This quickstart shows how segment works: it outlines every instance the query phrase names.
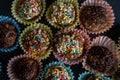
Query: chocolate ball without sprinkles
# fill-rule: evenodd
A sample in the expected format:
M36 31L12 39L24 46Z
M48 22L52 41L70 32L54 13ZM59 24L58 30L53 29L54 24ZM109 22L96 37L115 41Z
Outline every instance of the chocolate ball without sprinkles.
M115 61L115 59L112 53L112 52L109 51L106 47L100 46L92 46L90 50L89 49L87 57L86 62L92 69L96 70L101 73L104 73L111 74L115 72L115 69L113 65L114 65Z
M7 48L13 46L16 40L17 36L17 32L14 26L8 23L0 23L0 45L1 43L0 48Z
M13 63L12 68L13 71L16 75L18 79L23 80L31 80L36 78L37 75L38 77L39 71L39 66L37 62L38 61L36 61L31 58L23 58L19 59Z
M110 29L112 26L115 20L115 18L113 10L111 6L109 6L111 5L106 2L108 1L102 0L87 0L83 2L80 7L80 13L79 17L80 19L79 24L80 22L80 27L86 31L90 34L98 34L103 33Z
M89 30L94 31L99 31L100 29L104 29L106 24L103 23L105 23L107 18L107 13L105 8L101 6L84 6L80 11L80 15L81 25L82 23L84 27ZM100 24L104 24L105 25L103 26Z

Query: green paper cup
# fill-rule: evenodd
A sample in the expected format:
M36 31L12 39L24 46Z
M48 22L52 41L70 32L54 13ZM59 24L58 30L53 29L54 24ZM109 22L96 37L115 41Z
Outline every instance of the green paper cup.
M40 59L44 59L50 56L48 55L50 54L52 50L51 51L51 46L52 42L51 44L52 40L52 33L50 29L47 25L41 24L34 24L32 25L27 27L22 33L20 37L19 42L20 46L25 53L29 55L33 56Z
M37 1L31 0L14 0L12 6L11 11L13 16L17 21L26 25L27 23L27 25L30 24L34 23L41 19L41 17L42 17L45 10L46 6L45 0L35 0Z

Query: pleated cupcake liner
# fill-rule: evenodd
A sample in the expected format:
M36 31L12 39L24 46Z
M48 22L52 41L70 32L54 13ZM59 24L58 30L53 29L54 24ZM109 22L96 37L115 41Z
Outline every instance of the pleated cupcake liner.
M85 40L85 45L84 43L85 47L84 45L85 52L81 54L81 55L76 58L72 59L71 60L66 57L62 57L64 56L60 55L64 53L58 53L57 51L53 50L53 53L56 59L58 59L58 60L63 62L68 65L73 65L78 64L83 60L84 56L90 48L91 46L91 42L89 36L88 34L87 36L87 33L79 29L78 31L78 29L70 28L65 28L64 30L58 31L56 35L59 35L63 33L69 32L73 31L71 32L76 32L77 34L81 34L81 35Z
M76 27L78 25L79 21L79 5L77 0L58 0L56 1L52 4L50 6L47 10L46 12L46 16L45 14L47 20L49 23L50 24L56 28L60 28L60 29L68 27ZM52 7L58 3L59 2L69 3L73 4L73 5L75 8L75 19L74 23L69 25L63 26L53 23L50 16L51 15Z
M19 3L21 0L15 0L12 2L11 13L12 11L12 16L19 22L25 24L23 25L28 25L33 24L39 21L43 15L45 11L46 7L46 3L45 0L41 0L42 7L42 11L36 16L32 19L28 20L26 20L18 14L18 11L19 7L18 9Z
M94 38L92 42L91 41L91 46L102 46L108 48L109 51L112 52L113 56L115 59L115 65L114 63L115 70L117 70L118 62L117 55L118 57L118 50L117 46L114 41L109 38L106 36L99 36L95 38ZM83 62L82 64L85 69L90 71L94 73L108 75L106 76L111 76L111 74L103 72L98 72L100 71L95 70L86 63L86 59L87 57L88 56L84 57ZM89 55L89 54L88 53L88 55ZM112 73L112 72L111 71L111 73Z
M18 38L20 35L20 30L19 26L15 20L7 16L2 16L1 14L0 19L0 23L7 23L11 24L16 28L17 34L17 38L15 44L13 46L6 48L0 48L0 53L5 53L13 51L16 49L17 49L18 43Z
M79 75L78 80L86 80L86 77L90 75L95 75L97 74L93 73L85 71L86 72L84 72L80 74ZM98 75L104 79L102 80L112 80L110 78L103 75Z
M50 56L52 49L52 45L51 47L52 43L52 38L53 38L51 29L46 25L40 23L36 23L34 24L33 24L29 26L28 25L26 29L25 27L25 31L24 29L23 31L19 38L19 42L20 46L24 52L28 55L33 56L41 60L42 59L47 59L45 58L49 57L49 54ZM34 30L34 28L37 28L35 27L42 28L49 34L47 34L50 41L50 43L49 47L46 51L43 56L41 56L33 55L36 53L30 53L32 54L28 53L28 51L24 48L23 44L23 40L26 34L30 29Z
M39 79L40 75L41 75L42 69L43 65L42 67L42 62L34 57L24 54L25 55L20 54L22 55L15 56L9 60L7 67L7 74L10 79L11 80L16 80L17 79L16 75L12 69L12 64L13 66L14 61L16 61L23 58L31 58L38 62L39 68L40 68L39 73L36 79L36 80Z
M107 21L104 23L107 23L107 27L106 25L105 28L98 31L93 31L86 29L84 25L82 23L80 18L80 22L79 23L81 28L86 31L90 34L100 34L105 32L109 30L110 30L110 28L114 25L115 19L114 13L112 7L111 8L110 4L108 4L106 0L87 0L83 2L80 7L80 12L81 10L81 9L85 7L86 6L100 6L106 9L107 13L108 13L107 17ZM102 23L101 25L103 25Z
M69 66L65 66L63 62L56 62L58 61L54 62L54 61L51 63L47 64L43 71L42 70L42 75L40 76L40 80L45 80L44 77L50 67L55 66L60 66L64 67L69 74L70 76L70 80L74 80L73 72L72 71Z

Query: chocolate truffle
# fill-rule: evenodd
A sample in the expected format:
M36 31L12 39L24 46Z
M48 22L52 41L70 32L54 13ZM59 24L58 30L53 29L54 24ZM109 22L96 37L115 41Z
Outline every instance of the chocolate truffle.
M57 28L63 28L74 27L78 25L79 19L79 5L77 1L75 0L58 0L56 1L51 5L50 6L47 10L46 14L46 18L48 22L52 25Z
M27 52L29 53L33 52L39 55L40 56L42 56L48 48L50 43L50 42L47 35L46 31L45 31L42 29L36 29L28 31L27 35L26 33L24 40L23 38L23 47L27 50L25 51L29 51Z
M44 59L49 56L49 55L51 52L51 43L52 35L51 31L49 27L43 24L35 24L37 25L28 26L23 32L20 37L20 38L19 42L21 47L25 52L26 53L29 55L33 56L40 59Z
M56 41L55 46L58 53L60 53L60 55L64 55L68 58L71 59L72 58L76 58L80 56L83 52L83 49L85 44L85 40L83 36L80 35L82 34L78 34L75 32L71 32L73 31L69 32L61 33L60 35L56 35L57 37L58 38L54 41Z
M93 31L98 31L105 28L106 26L106 24L104 24L106 22L107 18L107 13L105 8L101 6L84 6L80 11L80 17L81 23L86 29L95 32ZM104 25L101 26L102 23Z
M13 62L12 67L12 72L14 72L14 73L17 78L16 80L18 79L19 80L36 80L36 79L39 75L40 68L38 62L35 60L31 58L21 58Z
M36 23L40 18L41 20L41 16L42 17L45 10L46 5L44 4L46 4L45 1L46 0L14 0L12 6L11 10L12 9L11 11L13 16L16 20L19 20L17 21L26 25L27 24L29 24Z
M115 72L115 65L114 67L115 63L115 59L113 54L111 54L113 53L109 51L108 48L107 48L103 46L92 46L88 52L87 54L89 55L87 55L86 64L87 64L94 70L98 71L96 72L111 74Z
M46 73L44 77L46 78L43 80L71 80L70 77L69 73L68 73L64 67L60 66L51 66Z
M0 48L8 48L14 45L17 37L17 32L14 26L8 23L0 23Z
M74 5L70 3L59 2L55 5L54 5L52 9L53 9L53 12L51 14L51 18L52 22L58 25L63 26L73 24L73 23L75 20L75 10Z
M27 20L29 20L37 16L41 13L42 8L41 4L41 0L20 0L18 7L20 9L18 11L20 16Z
M84 31L72 28L66 28L62 30L57 32L56 37L55 35L54 44L55 42L54 47L54 54L57 59L64 62L64 63L69 64L69 63L71 64L75 64L79 63L82 59L83 56L85 52L87 52L89 45L90 47L89 41L90 43L89 38L89 37Z
M83 2L80 7L80 16L79 14L80 22L80 27L84 29L90 34L99 34L105 32L111 28L114 22L115 17L114 14L112 7L106 2L108 1L102 0L95 0L89 1L91 0L87 0Z

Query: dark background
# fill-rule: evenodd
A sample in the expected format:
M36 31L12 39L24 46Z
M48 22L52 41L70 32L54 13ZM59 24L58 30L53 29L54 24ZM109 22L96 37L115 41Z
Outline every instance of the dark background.
M112 26L112 28L108 31L102 34L100 34L100 35L104 35L109 37L117 43L118 39L118 38L120 35L120 0L107 0L107 1L113 8L115 15L116 19L115 20L114 26ZM13 57L20 54L24 54L24 53L18 45L18 48L14 51L13 51L10 53L0 53L0 62L2 62L2 73L0 75L0 80L9 80L9 78L8 78L6 69L8 61ZM11 5L13 0L0 0L0 15L12 17L13 19L13 16L11 14ZM71 66L72 71L74 72L74 76L75 76L74 80L78 80L78 77L80 73L84 72L84 68L83 70L82 66L80 62L79 64ZM53 28L54 27L50 25L46 20L44 16L45 16L45 12L44 15L40 21L38 22L43 23L47 25L52 29L54 35L57 31L57 29ZM46 58L48 59L42 60L43 64L43 66L44 66L49 63L53 61L57 61L57 58L56 60L52 54L51 53L50 57ZM48 8L50 4L51 4L56 0L46 0L46 9ZM21 32L26 26L25 25L18 23L20 28L21 28ZM95 37L99 35L97 35L90 35L91 40ZM85 0L78 0L80 6L80 4Z

